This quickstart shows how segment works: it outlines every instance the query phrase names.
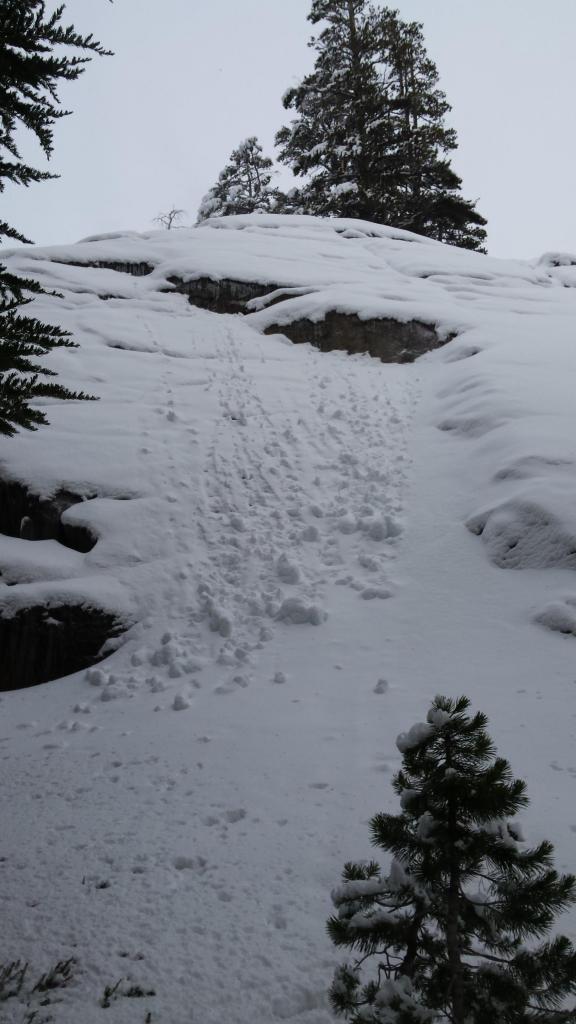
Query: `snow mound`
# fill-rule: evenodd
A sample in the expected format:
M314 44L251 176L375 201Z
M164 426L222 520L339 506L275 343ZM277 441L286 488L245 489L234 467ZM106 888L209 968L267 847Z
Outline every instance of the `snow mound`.
M510 499L468 518L467 527L471 532L481 536L491 560L499 567L511 569L534 569L557 568L576 569L576 513L573 501L576 497L576 486L572 490L572 495L559 494L551 488L547 491L543 487Z
M535 617L535 621L553 631L568 635L576 636L576 595L552 602L548 605Z
M554 252L550 252L544 254L535 264L535 266L546 268L554 279L565 287L573 288L576 287L576 255L568 253Z

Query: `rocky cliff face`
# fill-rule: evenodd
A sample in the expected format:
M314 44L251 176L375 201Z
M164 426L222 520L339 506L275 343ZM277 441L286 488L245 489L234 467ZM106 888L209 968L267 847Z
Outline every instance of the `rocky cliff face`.
M69 603L52 604L43 602L5 616L0 613L1 691L15 690L57 679L96 664L111 651L110 641L119 637L125 627L114 615L82 603L73 604Z
M87 592L63 589L63 581L81 572L84 556L95 547L99 537L85 525L66 519L65 512L84 501L82 496L62 488L49 496L41 496L20 482L0 478L0 691L17 689L49 681L93 665L109 652L111 642L117 639L127 626L121 617L100 607L97 597L90 598Z
M433 324L412 320L405 321L388 317L360 318L355 312L342 312L326 309L321 317L314 319L308 317L270 323L264 329L265 334L283 334L295 343L309 343L323 351L345 351L351 354L368 354L385 362L409 362L451 340L452 334L439 333ZM187 280L177 276L167 276L167 284L173 290L186 296L191 305L216 313L250 315L254 309L259 307L268 309L285 301L291 290L278 285L222 278L199 277ZM97 261L86 265L91 268L108 270L137 277L152 275L153 267L148 263Z
M324 352L339 350L352 354L367 354L386 363L401 363L412 362L420 356L446 343L450 338L440 338L434 327L415 320L403 323L392 319L372 319L362 320L358 316L329 311L322 320L314 321L303 319L279 326L272 324L264 330L266 334L283 333L294 343L309 343Z

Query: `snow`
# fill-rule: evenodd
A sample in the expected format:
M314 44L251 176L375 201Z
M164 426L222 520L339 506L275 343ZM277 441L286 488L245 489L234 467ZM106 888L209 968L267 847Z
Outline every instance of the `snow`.
M399 734L396 740L396 745L398 749L402 754L417 747L430 738L434 732L434 728L431 724L421 723L416 723L406 732Z
M32 545L24 540L0 535L0 577L4 584L26 583L41 580L59 579L81 575L84 559L82 555L52 540L39 541Z
M378 1015L383 1024L396 1024L400 1018L399 1014L409 1013L414 1021L418 1021L422 1024L430 1024L434 1019L434 1015L424 1007L412 995L412 988L409 978L400 978L396 980L389 979L384 981L378 994L376 1002L378 1009ZM391 1008L394 1003L398 1006L397 1010Z
M289 597L284 599L275 617L277 621L284 622L290 624L303 624L307 623L318 626L323 622L326 617L326 613L315 604L308 604L300 598L294 597ZM291 578L288 582L295 582Z
M121 645L98 666L62 680L1 695L0 754L3 957L29 960L34 978L60 960L75 957L75 977L58 995L57 1024L97 1024L104 986L137 984L157 994L137 1000L118 994L107 1011L112 1021L141 1024L146 1014L176 1024L290 1020L298 1024L331 1024L326 993L338 955L325 936L331 893L345 861L374 856L366 821L377 811L399 812L390 780L402 761L394 737L424 715L436 693L467 696L489 716L491 734L532 798L523 822L530 845L547 836L556 844L558 870L573 870L576 839L575 784L576 503L575 288L573 257L554 254L540 261L500 261L364 222L262 215L210 221L195 230L105 235L67 247L22 247L3 257L12 270L32 274L63 296L35 298L31 311L71 330L81 346L49 357L63 382L99 396L98 403L48 403L49 429L0 440L0 473L47 497L64 488L86 499L66 510L65 520L89 528L98 543L84 555L48 541L0 538L0 606L4 612L65 600L106 607L134 622ZM320 318L330 309L433 323L452 341L412 365L385 365L367 357L328 353L260 333L268 324ZM265 283L281 291L273 305L260 300L244 318L195 310L167 279L207 276ZM138 277L87 263L148 263L152 273ZM2 1005L7 1024L22 1024L22 1000ZM439 726L438 720L408 733L408 744ZM560 926L575 938L576 914L569 913Z
M437 707L433 706L428 712L427 717L427 722L438 729L441 728L450 721L450 713Z
M0 615L5 618L10 618L20 611L41 604L47 608L68 605L94 607L125 620L132 619L134 612L134 603L131 595L121 583L109 575L102 574L96 578L86 576L77 579L51 580L36 581L32 583L0 584Z
M387 887L386 880L379 877L373 879L349 881L343 883L332 891L331 895L332 901L336 907L341 906L344 902L357 899L361 897L367 897L376 896L384 893Z

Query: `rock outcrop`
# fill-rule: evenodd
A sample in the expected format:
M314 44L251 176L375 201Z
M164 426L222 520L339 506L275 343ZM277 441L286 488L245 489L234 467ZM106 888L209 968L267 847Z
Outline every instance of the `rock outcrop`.
M125 626L110 613L84 604L47 606L38 606L22 609L6 617L0 608L0 650L1 654L0 691L24 688L62 677L95 664L106 655L105 645L121 634Z
M281 325L272 325L265 329L266 334L282 333L295 343L310 343L322 351L342 350L352 354L366 353L385 362L407 363L447 342L449 338L441 338L434 327L415 320L404 323L391 319L361 319L357 316L330 311L323 320L315 321L304 319Z
M96 538L84 527L62 521L62 514L70 507L83 501L82 497L67 490L59 490L49 498L41 498L17 481L8 481L0 479L0 532L7 536L18 537L31 541L53 539L58 541L65 546L84 553L90 551L96 543Z
M266 285L229 279L217 280L206 277L185 281L176 277L169 277L169 281L177 292L185 294L192 305L217 313L226 314L247 313L247 303L253 299L265 296L276 289L276 285Z

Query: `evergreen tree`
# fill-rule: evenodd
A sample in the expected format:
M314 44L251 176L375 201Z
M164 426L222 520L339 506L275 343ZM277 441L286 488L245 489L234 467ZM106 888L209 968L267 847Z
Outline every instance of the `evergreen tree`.
M451 244L474 249L481 247L486 237L483 227L487 221L474 209L474 204L460 196L461 180L451 167L447 155L458 147L456 132L445 125L445 118L451 109L444 93L440 88L437 68L426 52L421 23L403 22L396 11L385 10L380 19L379 55L385 69L385 86L386 104L389 110L389 147L387 153L389 164L388 177L396 202L395 210L396 220L411 230ZM384 187L379 197L380 205L385 206L390 188L384 179Z
M288 90L283 100L286 109L294 109L298 116L289 126L281 129L276 136L280 160L289 165L296 176L307 178L299 196L311 214L373 218L374 208L372 189L373 170L370 154L375 152L377 137L376 125L382 113L377 74L370 57L376 50L378 34L377 20L374 13L366 8L366 0L314 0L308 20L315 24L322 20L327 21L327 27L309 42L317 51L315 70L298 85Z
M274 175L272 159L264 156L262 148L256 137L250 137L241 143L231 154L229 162L221 172L217 182L203 199L198 212L198 223L210 217L274 211L281 194L270 185Z
M330 994L334 1010L356 1024L431 1024L440 1020L458 1024L520 1024L576 1021L576 1009L563 1009L565 998L576 993L576 952L565 936L545 939L556 914L576 901L576 878L553 870L553 847L547 840L532 848L525 848L520 826L513 818L528 802L523 781L514 779L507 761L496 756L483 713L468 716L469 699L435 698L426 720L397 738L404 765L392 782L403 807L401 815L377 814L371 821L373 844L393 855L390 872L383 876L377 863L346 864L341 886L332 893L338 912L327 924L333 943L358 951L358 959L337 969Z
M0 7L0 192L4 190L6 181L27 186L56 176L32 167L21 159L16 140L16 132L19 125L33 132L47 157L51 156L53 145L53 128L55 121L70 113L60 107L57 91L58 82L76 80L91 57L69 56L58 49L64 46L100 54L108 53L91 35L81 36L70 26L62 26L63 4L48 16L42 0L2 0ZM34 429L47 422L45 414L31 403L46 397L65 399L85 399L90 397L80 392L74 392L45 378L55 377L55 373L36 360L58 347L76 347L69 335L58 327L47 325L34 318L20 315L18 309L44 291L34 280L16 277L0 264L0 434L12 435L19 428ZM14 227L0 220L0 236L28 242Z
M438 71L426 53L421 24L403 22L396 10L375 7L366 0L313 0L309 20L314 24L325 23L325 27L309 43L317 51L314 71L284 96L284 107L295 110L297 117L277 134L280 159L306 180L301 192L308 212L325 215L350 216L385 222L468 248L480 248L485 238L484 219L460 193L461 181L451 167L447 156L457 145L455 130L446 127L445 118L451 108L438 85Z

